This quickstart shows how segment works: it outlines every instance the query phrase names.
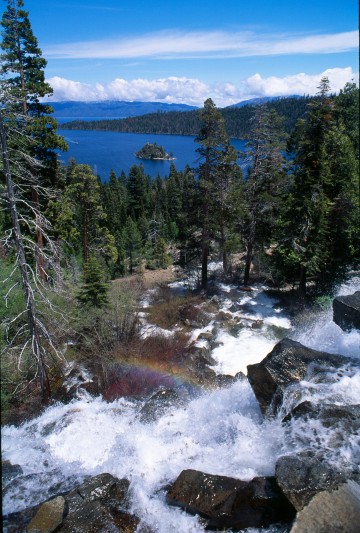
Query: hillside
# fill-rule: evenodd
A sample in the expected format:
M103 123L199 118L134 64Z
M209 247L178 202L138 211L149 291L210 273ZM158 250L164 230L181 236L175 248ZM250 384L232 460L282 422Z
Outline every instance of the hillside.
M60 125L64 129L96 130L103 131L114 131L128 133L144 133L186 135L197 135L200 127L199 117L197 110L189 111L175 111L150 113L145 115L121 119L88 121L78 120ZM225 120L226 128L230 138L248 138L249 134L250 120L254 113L255 105L248 104L241 107L227 107L220 110ZM304 115L311 98L307 97L292 97L273 100L265 104L270 108L276 110L284 119L284 127L286 132L290 133L298 119Z
M62 102L48 102L54 110L54 114L56 118L97 118L101 117L106 118L123 118L137 116L160 111L162 112L181 111L189 111L198 108L183 104L171 104L156 102L147 102L135 101L131 102L125 101L106 101L92 102L70 101L64 101Z

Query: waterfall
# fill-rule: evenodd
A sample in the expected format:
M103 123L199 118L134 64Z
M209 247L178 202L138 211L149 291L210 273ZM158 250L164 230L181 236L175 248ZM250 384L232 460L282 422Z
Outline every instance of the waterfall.
M18 427L6 426L2 432L2 458L21 466L24 474L11 483L5 492L3 502L3 514L19 511L66 490L83 481L86 476L107 472L130 481L131 511L139 517L142 525L160 533L178 533L203 532L204 528L199 519L165 503L166 486L178 476L182 470L190 468L205 472L248 480L256 476L273 476L276 459L290 451L304 447L323 447L329 450L330 461L359 461L358 442L343 442L332 451L334 435L315 421L311 427L296 422L286 429L281 423L281 417L264 422L254 394L246 378L241 378L229 387L197 394L184 405L175 408L151 423L143 423L140 414L144 401L121 398L109 404L101 398L76 400L67 405L59 404L49 407L41 416ZM258 287L250 296L232 288L223 291L222 309L257 324L255 328L243 328L234 336L220 329L217 339L223 343L213 351L217 372L235 374L250 364L261 360L284 334L313 348L360 358L360 333L353 331L347 334L332 322L331 311L320 313L316 321L312 318L308 329L294 329L289 318L281 308ZM331 384L316 383L311 380L300 382L301 398L316 401L326 399L330 402L346 404L360 403L360 375L347 367L333 375ZM342 288L343 293L354 292L359 279ZM289 396L284 401L293 401Z

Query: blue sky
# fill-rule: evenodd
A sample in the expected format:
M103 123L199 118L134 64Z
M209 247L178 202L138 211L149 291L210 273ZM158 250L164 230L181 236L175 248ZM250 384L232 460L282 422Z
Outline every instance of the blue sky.
M333 90L338 91L348 80L358 81L359 60L358 41L358 0L304 0L300 2L259 0L252 2L237 0L210 1L205 0L76 0L23 0L34 31L47 62L46 75L54 90L54 100L93 100L111 99L174 102L201 105L207 97L212 97L219 107L254 97L293 94L314 94L323 74L329 77Z

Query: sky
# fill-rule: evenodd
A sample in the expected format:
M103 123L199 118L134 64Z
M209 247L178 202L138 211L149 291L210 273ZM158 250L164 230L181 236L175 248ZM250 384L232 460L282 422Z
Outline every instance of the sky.
M46 78L55 91L50 100L98 101L103 100L153 101L202 106L205 99L211 97L219 108L255 97L315 94L322 76L328 76L333 92L337 92L349 81L359 81L359 59L358 0L304 0L300 1L270 0L243 1L234 0L75 0L24 0L24 8L28 11L32 28L47 63ZM1 0L3 11L7 2Z

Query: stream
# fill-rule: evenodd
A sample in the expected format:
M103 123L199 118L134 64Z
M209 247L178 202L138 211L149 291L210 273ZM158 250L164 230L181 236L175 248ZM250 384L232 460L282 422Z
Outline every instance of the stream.
M2 429L2 457L23 468L23 476L12 481L3 495L3 514L19 511L46 499L51 495L69 490L88 476L107 472L119 478L127 478L130 482L130 511L141 519L138 531L186 533L199 533L205 530L199 519L165 503L166 486L177 478L182 470L191 468L209 473L249 480L256 476L273 476L277 458L302 446L327 448L330 462L360 463L359 441L347 442L335 449L331 448L331 430L316 426L295 425L288 431L281 423L281 417L264 422L256 399L247 379L239 379L230 387L209 391L198 391L181 407L175 407L153 422L141 422L140 412L144 402L121 398L109 404L100 397L94 399L86 396L67 405L59 404L49 407L41 416L18 427L8 425ZM221 285L220 308L235 320L246 322L247 326L231 332L224 328L217 328L217 345L212 352L217 373L234 375L240 371L246 374L246 365L260 362L280 339L286 336L312 348L360 358L360 331L345 333L332 320L332 309L311 316L295 326L283 308L259 286L250 293L241 292L235 287ZM342 404L360 404L360 374L347 368L335 375L330 386L322 386L309 381L300 382L301 398ZM340 294L349 294L360 288L360 279L356 278L341 288Z

